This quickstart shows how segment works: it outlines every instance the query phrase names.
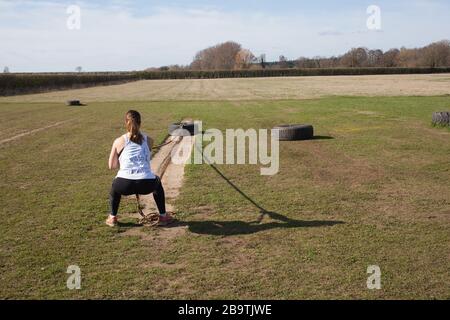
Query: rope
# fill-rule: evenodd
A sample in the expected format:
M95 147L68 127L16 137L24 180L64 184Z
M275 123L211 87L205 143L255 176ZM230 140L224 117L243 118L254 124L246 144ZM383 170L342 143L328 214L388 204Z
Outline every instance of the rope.
M171 141L169 141L159 145L152 147L152 150L158 150L164 146L165 146L173 142L173 140Z
M145 215L143 211L144 207L140 205L140 196L136 194L137 204L137 208L138 212L141 217L139 220L139 224L152 227L159 225L160 215L156 213L152 213L148 215Z

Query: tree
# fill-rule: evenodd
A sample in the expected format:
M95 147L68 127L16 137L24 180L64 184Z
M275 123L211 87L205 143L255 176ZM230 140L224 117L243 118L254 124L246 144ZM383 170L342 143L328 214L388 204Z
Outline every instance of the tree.
M10 70L8 66L5 66L3 72L4 73L10 73Z
M346 67L362 67L366 66L368 58L368 49L364 48L354 48L347 52L341 59L341 64Z
M251 51L246 49L241 49L237 54L235 60L235 68L238 69L249 69L254 62L255 62L256 58Z
M424 65L428 67L441 67L449 65L450 55L450 41L445 40L443 41L435 42L424 48L423 49L423 56L422 60Z
M247 69L286 68L294 66L298 68L326 68L349 67L353 68L372 67L405 67L409 68L416 67L437 67L450 66L450 40L443 40L431 44L422 48L411 48L391 49L385 52L379 49L374 49L370 50L363 47L353 48L341 56L327 57L322 57L318 56L311 58L302 57L294 61L288 61L284 55L280 56L278 62L267 62L264 54L256 58L246 49L242 49L240 45L234 42L228 42L200 51L196 56L189 68L196 70L216 70Z
M408 49L404 47L402 47L397 57L397 63L399 67L419 67L420 65L420 56L421 54L419 49Z
M298 58L295 62L295 66L296 64L297 68L308 68L309 66L309 59L305 57L302 57Z
M369 50L368 52L368 56L367 60L368 66L373 67L381 67L383 64L383 51L378 49L379 50Z
M261 66L262 69L265 69L266 67L266 54L261 54L259 58L258 57L258 62Z
M75 68L76 72L81 73L82 72L82 68L83 67L79 66Z
M390 50L384 53L382 58L383 60L383 67L394 67L398 66L399 59L398 59L400 52L400 50L396 49L390 49Z
M284 55L280 55L282 56L279 56L279 61L278 65L280 69L281 68L284 69L289 67L288 60Z
M203 50L197 53L190 67L195 70L234 70L236 63L236 56L242 49L241 45L235 42L230 41Z

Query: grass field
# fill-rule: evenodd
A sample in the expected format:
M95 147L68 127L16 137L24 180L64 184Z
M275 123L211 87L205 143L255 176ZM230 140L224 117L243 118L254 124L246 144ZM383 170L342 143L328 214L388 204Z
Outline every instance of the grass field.
M93 102L86 107L69 108L58 102L29 102L29 96L13 98L15 102L0 102L1 120L0 141L23 133L17 140L0 144L0 219L0 298L108 298L130 299L141 298L209 298L340 299L361 298L365 299L424 298L450 299L450 130L430 127L431 112L450 109L450 97L333 97L305 100L163 101L133 101ZM313 123L317 134L327 138L303 142L282 142L280 172L274 177L259 176L259 167L222 165L217 168L260 206L273 213L260 224L254 223L260 211L234 190L207 165L189 165L181 194L174 204L188 231L165 232L145 228L139 236L129 236L137 221L125 216L119 229L111 229L104 225L109 188L114 174L106 169L106 162L113 139L122 133L122 114L132 106L143 113L145 131L162 141L169 123L187 117L203 120L205 128L269 128L281 123ZM67 266L80 265L82 273L82 290L71 291L66 288ZM370 291L366 287L368 265L379 265L382 272L382 290ZM54 127L26 135L28 131L70 120ZM130 203L122 205L122 212L132 212L135 208Z

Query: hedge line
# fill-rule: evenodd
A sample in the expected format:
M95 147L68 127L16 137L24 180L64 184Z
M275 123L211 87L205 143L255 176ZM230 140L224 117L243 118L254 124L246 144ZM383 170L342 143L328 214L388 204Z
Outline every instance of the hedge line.
M37 92L111 84L140 80L185 79L206 79L229 78L275 77L304 76L326 76L349 75L376 75L399 74L417 74L450 73L450 67L444 68L356 68L284 69L244 70L218 71L159 71L96 73L52 73L30 74L0 74L0 96Z
M226 78L241 78L264 77L278 77L301 76L327 76L350 75L376 75L399 74L421 74L444 73L450 73L450 67L444 68L343 68L291 69L275 69L253 70L210 71L168 71L162 72L158 71L148 72L142 72L143 79L203 79Z
M45 91L75 88L80 88L84 87L119 83L138 80L141 78L138 73L85 73L81 74L67 73L56 73L52 74L49 73L45 74L0 74L0 96L13 95L17 94L41 92Z

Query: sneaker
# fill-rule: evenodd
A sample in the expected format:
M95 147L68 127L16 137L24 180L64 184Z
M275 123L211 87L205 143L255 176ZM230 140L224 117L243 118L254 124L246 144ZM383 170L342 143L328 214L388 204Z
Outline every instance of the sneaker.
M118 222L117 217L111 216L110 215L106 221L106 225L111 226L109 227L114 227L118 225Z
M167 213L165 216L161 216L159 217L159 221L158 225L161 226L166 226L174 222L175 222L175 220L171 215Z

